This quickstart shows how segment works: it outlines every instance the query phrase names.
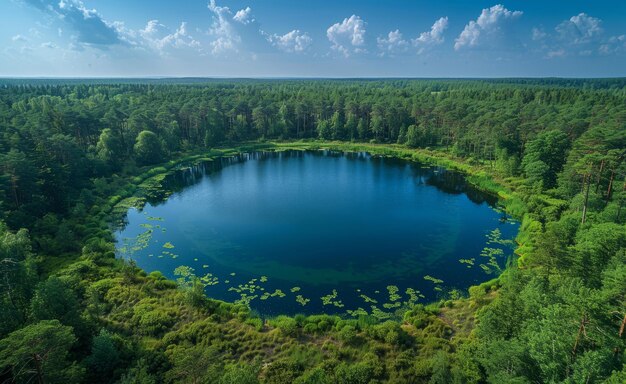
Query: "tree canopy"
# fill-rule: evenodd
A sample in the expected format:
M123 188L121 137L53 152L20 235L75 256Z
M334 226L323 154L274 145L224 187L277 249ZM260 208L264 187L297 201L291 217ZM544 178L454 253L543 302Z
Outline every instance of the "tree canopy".
M48 80L4 79L0 81L0 380L9 382L72 383L77 382L130 383L214 382L219 383L501 383L623 383L626 376L626 93L625 79L369 80ZM521 221L515 257L501 275L461 293L447 290L436 303L413 302L382 319L368 314L261 317L242 304L224 303L204 296L204 281L183 268L177 283L156 272L146 274L124 258L116 258L111 225L120 222L133 202L159 199L171 192L161 185L162 176L190 157L218 156L261 146L273 150L272 141L297 142L302 146L366 150L410 160L426 158L466 171L468 181L501 197L502 208Z

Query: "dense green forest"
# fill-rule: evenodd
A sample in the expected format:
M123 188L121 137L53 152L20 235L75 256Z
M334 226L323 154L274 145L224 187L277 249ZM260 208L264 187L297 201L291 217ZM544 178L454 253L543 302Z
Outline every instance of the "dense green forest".
M625 79L373 80L3 80L0 84L0 381L23 383L381 383L626 383L626 83ZM260 147L272 149L283 145L363 150L414 160L435 161L464 171L479 187L499 194L508 212L521 220L516 259L499 278L469 289L465 296L400 308L392 320L382 321L365 314L359 317L327 315L261 318L243 305L220 302L204 296L204 284L192 275L172 282L157 272L148 274L115 255L111 223L129 201L146 193L146 185L158 187L159 176L182 161Z

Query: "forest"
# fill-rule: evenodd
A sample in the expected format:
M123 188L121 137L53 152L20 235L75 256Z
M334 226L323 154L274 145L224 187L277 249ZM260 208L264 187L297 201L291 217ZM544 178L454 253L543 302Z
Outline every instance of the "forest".
M20 383L550 383L625 383L626 375L626 79L530 79L212 80L192 78L152 80L61 80L0 79L0 381ZM161 175L182 162L263 148L271 150L287 147L359 150L417 161L430 161L463 171L479 188L498 194L507 212L521 221L515 258L498 278L470 288L459 297L443 294L437 302L420 302L398 308L393 319L381 320L369 315L347 316L329 314L263 317L241 304L221 302L204 295L205 284L192 274L170 281L158 272L147 273L116 254L111 226L129 202L145 196Z

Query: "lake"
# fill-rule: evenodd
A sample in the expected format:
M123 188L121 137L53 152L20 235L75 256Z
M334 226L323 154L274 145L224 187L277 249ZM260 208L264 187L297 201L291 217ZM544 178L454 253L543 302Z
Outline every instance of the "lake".
M517 234L518 224L496 209L497 199L473 188L460 173L433 166L361 153L345 153L326 151L286 151L282 152L259 152L218 159L182 169L164 180L164 187L173 193L166 199L148 202L142 210L130 209L122 227L116 233L119 257L130 257L145 271L160 271L169 278L175 278L174 270L181 265L188 266L209 285L206 290L209 297L230 301L241 300L263 315L306 313L373 313L382 318L408 303L433 301L497 276L513 249L507 242Z

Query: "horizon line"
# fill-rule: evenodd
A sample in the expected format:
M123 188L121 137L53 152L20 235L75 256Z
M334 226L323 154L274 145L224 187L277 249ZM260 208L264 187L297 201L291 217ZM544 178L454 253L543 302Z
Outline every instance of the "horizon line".
M495 76L491 77L485 76L476 76L442 77L434 76L430 77L408 76L357 76L353 77L335 76L167 76L156 75L138 76L48 76L44 75L30 76L22 76L0 75L0 80L80 80L103 79L131 79L154 80L177 79L196 79L219 80L269 80L274 79L279 80L283 79L290 80L304 79L305 80L365 80L369 79L424 80L478 80L501 79L604 79L625 79L626 75L622 76L587 76L589 77L577 76Z

